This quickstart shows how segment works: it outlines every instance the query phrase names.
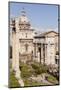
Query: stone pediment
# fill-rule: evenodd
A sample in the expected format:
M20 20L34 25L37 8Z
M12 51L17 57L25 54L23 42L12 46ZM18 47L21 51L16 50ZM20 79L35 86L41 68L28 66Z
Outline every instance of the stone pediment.
M43 34L46 36L54 36L58 35L58 33L54 31L50 31Z

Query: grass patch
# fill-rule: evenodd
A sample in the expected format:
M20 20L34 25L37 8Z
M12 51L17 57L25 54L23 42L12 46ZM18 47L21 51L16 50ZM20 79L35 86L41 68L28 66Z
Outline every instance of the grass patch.
M51 75L49 75L47 79L48 81L54 84L58 84L58 80L56 79L57 78Z
M16 87L20 87L20 86L17 79L15 78L14 73L15 72L10 72L9 81L9 87L11 88Z

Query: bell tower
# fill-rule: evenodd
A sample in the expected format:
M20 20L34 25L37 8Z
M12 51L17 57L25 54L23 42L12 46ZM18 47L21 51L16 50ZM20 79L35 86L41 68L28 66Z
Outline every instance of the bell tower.
M25 29L24 30L30 29L30 23L26 15L25 9L23 7L23 11L22 9L21 14L19 22L19 29L21 30Z

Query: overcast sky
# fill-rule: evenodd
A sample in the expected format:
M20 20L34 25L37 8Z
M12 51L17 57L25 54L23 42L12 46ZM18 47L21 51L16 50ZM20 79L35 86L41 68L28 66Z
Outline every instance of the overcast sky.
M22 3L17 3L11 2L10 5L10 17L17 17L21 15L21 12L24 6L26 13L26 14L29 19L30 22L32 26L38 30L42 31L41 32L50 30L51 29L55 30L56 32L58 28L58 5L54 5L40 4L36 4Z

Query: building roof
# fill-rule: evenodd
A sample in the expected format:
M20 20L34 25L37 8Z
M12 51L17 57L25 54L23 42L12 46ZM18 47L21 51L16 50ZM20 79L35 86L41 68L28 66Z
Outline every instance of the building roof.
M53 31L50 31L42 33L42 35L46 35L52 33L52 32L56 34L59 34L57 32Z
M45 38L45 36L53 32L54 33L58 35L58 33L54 31L47 31L49 32L45 32L35 36L34 38Z

